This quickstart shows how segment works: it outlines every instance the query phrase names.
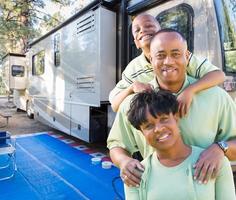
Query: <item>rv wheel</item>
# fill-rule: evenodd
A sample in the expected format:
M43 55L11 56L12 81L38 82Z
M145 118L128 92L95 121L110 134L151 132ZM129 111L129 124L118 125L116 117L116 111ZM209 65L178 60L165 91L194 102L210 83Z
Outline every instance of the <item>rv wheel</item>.
M26 111L28 118L33 119L34 117L34 115L31 109L30 103L31 102L27 101L26 106Z

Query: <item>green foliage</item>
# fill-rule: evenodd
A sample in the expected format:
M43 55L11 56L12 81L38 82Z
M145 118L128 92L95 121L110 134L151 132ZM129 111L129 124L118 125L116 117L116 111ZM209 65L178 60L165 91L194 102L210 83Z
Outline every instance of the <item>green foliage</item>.
M40 36L41 31L39 25L40 23L40 27L44 26L43 27L48 30L56 26L61 23L64 19L59 12L52 15L44 12L43 9L45 6L45 0L0 0L0 57L1 57L8 52L20 53L24 53L27 49L27 44L35 38ZM72 0L47 0L48 2L52 2L61 6L67 6L71 4Z

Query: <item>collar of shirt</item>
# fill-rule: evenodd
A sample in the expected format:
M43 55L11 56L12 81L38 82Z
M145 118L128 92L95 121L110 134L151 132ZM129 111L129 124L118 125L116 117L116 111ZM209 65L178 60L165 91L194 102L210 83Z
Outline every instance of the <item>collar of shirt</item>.
M149 68L152 68L151 64L147 59L144 54L143 52L139 57L140 59L141 66L145 66Z
M195 79L187 75L186 74L184 83L181 88L177 93L173 93L174 95L178 95L187 87L191 84L196 81ZM155 90L159 90L161 89L159 84L156 78L156 77L151 81L149 82L153 87Z

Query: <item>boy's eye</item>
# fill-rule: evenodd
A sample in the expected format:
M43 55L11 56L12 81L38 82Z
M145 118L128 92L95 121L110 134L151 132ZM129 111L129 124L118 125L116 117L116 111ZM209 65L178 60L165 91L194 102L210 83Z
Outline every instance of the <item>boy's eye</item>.
M168 116L164 116L160 118L160 122L166 122L170 119L169 118Z
M135 28L133 31L134 33L138 33L140 29L139 28Z

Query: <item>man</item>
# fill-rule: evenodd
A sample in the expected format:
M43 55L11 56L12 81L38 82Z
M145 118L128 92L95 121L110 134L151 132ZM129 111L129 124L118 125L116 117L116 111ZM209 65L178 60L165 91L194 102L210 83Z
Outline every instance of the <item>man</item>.
M216 174L220 166L220 162L225 155L230 160L236 160L236 106L231 98L225 91L218 87L214 87L209 89L201 91L195 95L189 111L186 117L181 118L179 124L183 139L186 144L198 146L203 148L207 148L200 156L195 168L194 178L198 179L199 183L206 183L212 175ZM154 88L168 90L174 94L179 95L187 87L195 82L196 80L185 75L189 57L186 41L180 33L170 29L164 29L157 32L151 43L150 50L150 59L154 70L155 78L150 83ZM108 147L110 151L111 160L121 169L121 175L126 184L134 186L139 184L140 180L140 175L139 171L144 169L138 160L133 159L131 155L139 150L144 158L151 154L153 150L146 142L144 137L128 121L126 115L132 95L129 95L121 104L108 138Z
M129 95L135 93L145 90L150 90L151 88L149 83L154 77L153 69L149 60L150 54L150 42L153 36L160 29L160 25L154 17L146 13L142 13L135 17L132 23L132 32L137 49L142 49L142 54L130 62L122 74L122 78L117 84L115 88L110 92L109 98L112 107L114 111L117 111L121 102ZM192 101L193 96L198 92L221 83L224 81L224 73L215 66L210 63L206 60L202 60L197 58L192 54L189 59L189 63L187 68L187 72L194 78L201 79L196 82L185 89L178 97L180 113L181 117L185 115L189 108Z

